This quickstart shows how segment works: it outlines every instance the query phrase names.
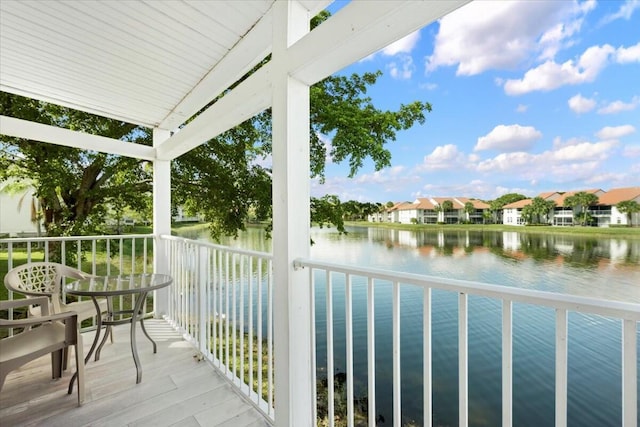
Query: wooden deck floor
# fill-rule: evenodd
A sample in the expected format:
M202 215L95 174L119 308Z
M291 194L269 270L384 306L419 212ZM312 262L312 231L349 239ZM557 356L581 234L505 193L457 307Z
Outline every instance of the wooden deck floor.
M50 356L40 358L9 374L0 395L0 425L5 426L154 426L212 426L239 427L270 426L267 420L249 403L206 361L197 361L193 347L183 339L163 320L150 320L145 322L147 329L158 345L158 354L153 354L151 344L138 329L137 338L139 354L143 370L141 384L135 385L136 372L129 344L129 325L115 327L115 344L107 343L104 347L99 362L91 361L86 365L86 395L84 405L77 408L77 394L69 395L65 392L74 367L72 356L69 368L61 380L51 380ZM84 335L85 354L93 337L93 332Z

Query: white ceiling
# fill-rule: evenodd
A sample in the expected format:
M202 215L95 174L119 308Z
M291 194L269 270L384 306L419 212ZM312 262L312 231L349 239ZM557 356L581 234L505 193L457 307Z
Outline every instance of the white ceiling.
M51 1L1 0L0 6L0 90L22 95L151 127L165 125L169 127L178 125L218 94L212 92L209 99L200 101L199 105L192 105L188 98L194 90L271 8L273 0L236 1ZM248 68L267 54L271 43L271 28L267 28L266 37L254 38L249 54L238 66ZM326 6L326 2L305 2L309 7Z

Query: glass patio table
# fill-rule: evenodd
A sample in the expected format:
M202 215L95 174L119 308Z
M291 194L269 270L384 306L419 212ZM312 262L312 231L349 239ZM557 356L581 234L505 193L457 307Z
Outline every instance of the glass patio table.
M131 349L137 373L136 383L141 383L142 369L138 355L136 341L136 322L140 322L144 335L153 343L153 353L157 352L156 344L146 331L144 324L144 303L149 292L169 286L173 280L171 276L164 274L132 274L130 275L108 276L96 276L72 282L66 285L66 293L70 295L90 297L93 301L97 311L97 331L92 345L85 359L85 363L89 360L95 349L96 353L95 360L99 360L100 352L110 334L111 326L130 323L130 333ZM131 308L119 306L115 311L113 298L126 295L132 295ZM107 314L102 318L100 308L98 304L98 298L107 298ZM96 346L99 340L103 325L106 326L103 338L96 350Z

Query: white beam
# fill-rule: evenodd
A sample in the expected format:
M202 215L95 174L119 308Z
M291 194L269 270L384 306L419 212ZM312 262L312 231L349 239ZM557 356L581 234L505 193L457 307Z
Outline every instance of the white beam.
M279 67L273 69L273 201L273 251L274 303L275 423L276 427L314 426L313 413L314 406L312 384L311 338L312 324L310 304L311 286L308 272L294 269L293 263L295 259L309 254L310 236L310 171L309 125L310 115L309 86L290 77L284 59L288 46L309 31L309 12L297 1L281 1L274 4L273 49L273 63Z
M158 146L157 151L158 159L174 159L212 138L254 116L265 109L271 106L271 64L266 64L234 89L233 91L223 97L165 142Z
M89 134L62 128L15 118L6 116L0 116L0 134L70 147L86 150L92 150L100 152L147 160L153 160L155 157L155 149L151 147L101 136Z
M353 1L292 46L289 50L287 60L291 76L311 85L351 64L383 48L409 34L433 22L472 0L431 1L394 1Z

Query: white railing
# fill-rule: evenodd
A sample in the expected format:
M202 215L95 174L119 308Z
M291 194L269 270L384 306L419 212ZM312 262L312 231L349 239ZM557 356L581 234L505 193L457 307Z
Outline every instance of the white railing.
M344 313L340 313L340 325L344 314L344 352L346 396L346 414L339 414L340 425L353 426L355 421L354 400L354 374L353 285L357 279L361 293L366 291L366 298L360 298L359 302L366 305L366 312L367 407L365 411L369 426L376 426L376 323L375 300L376 290L391 286L391 299L387 291L384 304L391 304L392 356L391 364L393 426L402 426L401 368L401 311L406 300L401 304L400 292L410 287L421 292L423 343L422 379L423 391L423 425L431 427L433 416L432 393L433 389L432 366L432 289L457 294L458 354L458 417L460 427L469 425L469 397L468 393L469 371L469 329L468 314L469 296L487 297L501 302L502 326L501 336L502 348L502 426L513 426L513 353L514 331L513 327L514 303L547 307L555 310L555 426L567 426L568 345L568 313L575 312L618 319L622 325L621 349L622 407L622 424L626 427L637 426L638 375L637 368L638 358L637 349L638 323L640 319L640 305L602 300L471 282L365 268L357 268L317 261L300 259L295 262L296 268L309 268L310 280L313 287L311 307L319 307L316 298L323 298L326 314L312 311L312 324L326 327L326 377L326 402L317 401L326 406L325 422L330 426L336 425L335 386L331 373L335 372L334 359L334 309L336 294L344 301ZM341 293L337 293L333 285L339 282ZM316 372L317 361L313 360L312 372ZM327 318L318 321L318 313ZM311 334L316 339L318 330ZM421 396L409 396L417 400ZM359 359L366 356L358 353Z
M270 254L238 249L170 236L162 236L169 265L169 273L175 278L170 291L168 318L200 352L200 356L208 359L246 396L270 419L274 419L273 326L273 303L272 258Z
M635 426L637 422L638 380L638 323L640 319L640 305L463 281L299 259L295 261L296 268L308 268L312 290L310 303L312 354L326 356L326 395L318 395L317 358L312 359L309 373L313 379L312 393L324 413L311 415L312 419L331 426L361 424L363 419L356 420L354 377L354 363L366 358L366 424L376 426L376 387L380 376L376 363L376 331L381 328L379 302L388 307L392 357L388 368L391 378L392 426L402 425L403 404L409 399L423 399L414 405L423 408L424 426L433 425L433 400L432 291L448 293L455 297L457 309L457 345L458 417L460 427L469 425L469 323L469 310L480 296L496 301L501 315L501 357L501 422L503 426L513 426L513 344L523 330L512 327L522 305L546 307L555 311L555 363L552 369L555 380L555 425L561 427L567 425L570 313L580 313L617 319L621 325L620 354L622 418L623 427ZM273 283L271 254L238 249L170 236L160 236L167 263L166 271L173 276L167 318L200 351L197 355L209 359L251 402L274 421L273 320ZM150 256L154 237L150 235L80 237L0 240L0 260L5 250L9 268L28 261L50 260L48 253L57 253L65 263L95 274L111 274L152 271ZM401 335L405 300L401 298L411 288L417 296L422 316L422 396L402 396ZM346 410L337 423L336 392L334 377L337 355L334 343L338 343L344 334L344 378ZM365 313L366 331L354 327L354 313ZM366 352L354 354L356 337L364 336ZM354 299L354 289L364 293L364 298ZM341 325L344 318L344 330L334 330L336 324ZM319 295L326 303L318 304Z
M145 234L122 235L80 236L65 237L11 238L0 239L0 262L4 262L6 256L7 271L21 264L40 261L49 262L57 262L96 275L145 273L153 271L152 260L154 236ZM8 291L7 296L10 300L14 298L13 292ZM4 287L4 274L0 279L0 286ZM13 318L13 310L8 313L9 318Z

